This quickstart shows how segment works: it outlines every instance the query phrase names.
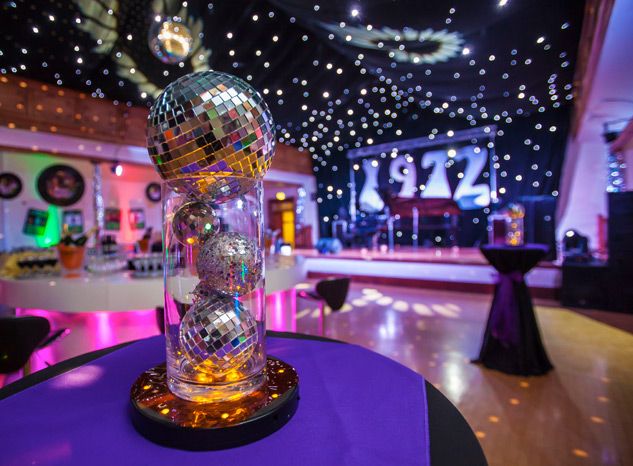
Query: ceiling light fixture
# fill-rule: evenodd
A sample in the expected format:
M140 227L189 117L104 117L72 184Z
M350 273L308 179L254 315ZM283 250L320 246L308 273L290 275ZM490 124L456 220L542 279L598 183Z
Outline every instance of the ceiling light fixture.
M123 167L118 161L114 161L111 167L111 172L114 174L119 177L122 176L123 172Z

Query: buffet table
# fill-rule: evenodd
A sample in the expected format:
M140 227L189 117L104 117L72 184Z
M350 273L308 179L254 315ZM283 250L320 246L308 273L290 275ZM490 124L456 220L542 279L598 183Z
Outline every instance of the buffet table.
M0 278L0 302L9 307L23 309L37 309L76 313L105 311L116 312L135 310L153 309L163 305L163 278L133 278L128 271L106 275L87 274L78 278L52 277L48 278L18 279ZM266 295L292 288L306 277L303 256L269 256L266 260Z
M143 464L168 465L183 463L249 465L322 465L339 464L354 465L485 466L486 461L476 437L456 408L418 374L387 358L357 346L296 334L268 333L267 344L269 353L290 363L298 370L300 381L300 400L298 410L289 423L268 437L244 446L222 451L198 452L174 450L153 444L135 431L128 416L130 386L142 371L164 360L165 349L163 336L150 338L117 348L81 356L44 370L0 390L0 436L3 440L2 464L81 465Z

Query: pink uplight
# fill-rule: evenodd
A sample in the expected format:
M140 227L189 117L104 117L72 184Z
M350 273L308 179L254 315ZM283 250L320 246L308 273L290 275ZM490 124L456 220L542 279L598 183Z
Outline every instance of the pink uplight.
M16 315L21 316L27 315L44 317L49 320L52 331L64 328L70 329L70 333L46 347L35 352L31 359L31 370L36 371L70 358L89 352L131 341L148 337L159 334L156 318L156 313L154 309L119 312L100 311L96 312L69 313L39 309L16 309Z

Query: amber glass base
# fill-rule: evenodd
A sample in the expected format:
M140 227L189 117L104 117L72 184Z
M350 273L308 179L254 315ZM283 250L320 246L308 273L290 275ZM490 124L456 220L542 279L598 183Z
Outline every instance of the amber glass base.
M298 403L298 377L294 368L282 361L268 356L266 367L266 380L261 388L239 399L217 403L203 403L188 401L173 395L167 386L166 367L163 363L142 373L131 388L132 419L135 427L142 435L154 442L171 447L190 450L212 450L228 448L246 444L271 434L284 425L296 411Z

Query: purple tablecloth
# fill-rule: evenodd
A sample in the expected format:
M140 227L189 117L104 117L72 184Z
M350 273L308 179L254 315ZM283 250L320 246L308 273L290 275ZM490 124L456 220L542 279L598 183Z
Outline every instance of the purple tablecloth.
M142 371L165 360L163 337L154 337L131 345L0 401L0 462L1 466L46 465L175 465L184 464L247 466L279 465L411 465L430 466L426 395L423 377L396 362L354 345L292 339L268 338L268 352L297 367L300 379L300 404L295 416L281 430L255 443L234 449L211 452L194 452L175 450L153 444L135 431L128 417L129 387Z

